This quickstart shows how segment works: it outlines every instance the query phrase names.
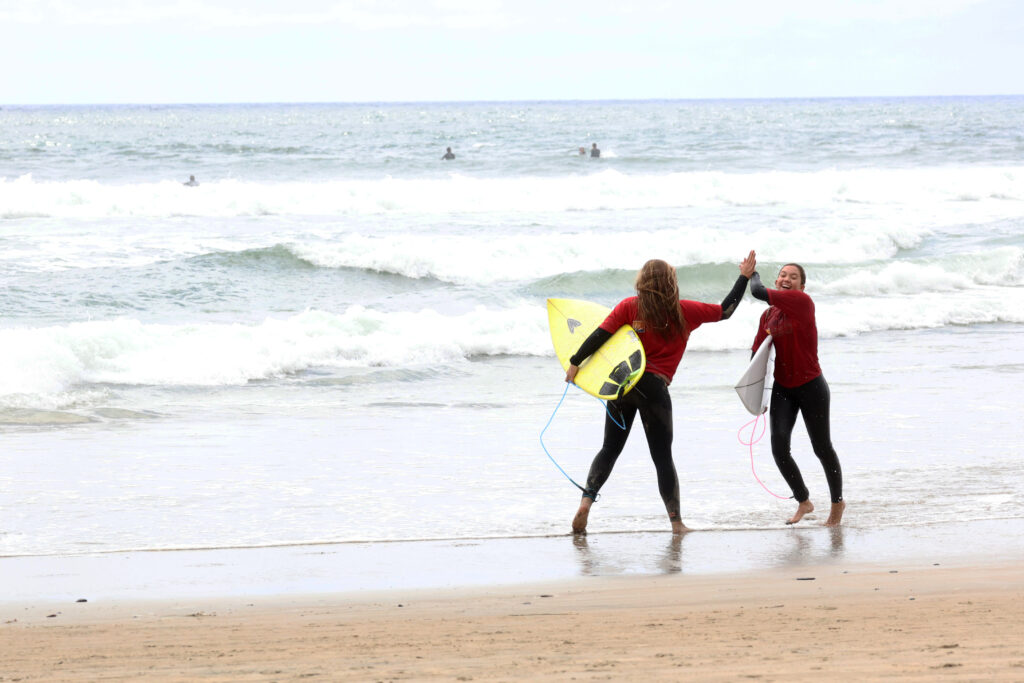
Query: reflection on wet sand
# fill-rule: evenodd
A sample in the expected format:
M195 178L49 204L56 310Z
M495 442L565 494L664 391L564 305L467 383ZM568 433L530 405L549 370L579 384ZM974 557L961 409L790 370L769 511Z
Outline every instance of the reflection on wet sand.
M704 573L710 570L731 571L758 568L828 564L845 558L847 532L844 527L824 528L818 527L788 528L775 530L730 530L696 531L681 535L672 535L654 532L581 534L571 536L580 576L605 576L636 573L647 574L671 574L684 572L683 545L687 546L686 573Z
M572 538L576 551L576 557L580 564L580 574L586 576L603 576L628 572L635 562L645 560L642 556L623 557L622 551L616 552L596 550L591 546L586 534L574 534ZM682 572L682 543L687 534L672 534L663 551L652 558L655 566L652 570L653 573L669 574Z
M815 528L796 528L790 527L787 531L793 543L779 557L778 565L782 567L825 563L841 558L844 550L844 526L824 528L824 532L828 532L829 544L824 548L814 540L820 538L822 530Z

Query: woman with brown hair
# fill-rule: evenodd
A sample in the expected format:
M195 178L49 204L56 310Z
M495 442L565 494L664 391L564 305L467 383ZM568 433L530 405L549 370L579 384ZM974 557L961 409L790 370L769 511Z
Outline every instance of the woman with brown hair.
M565 378L567 382L573 382L582 362L596 351L623 325L631 325L637 333L646 352L646 371L632 390L621 398L608 402L603 445L593 460L579 508L572 522L573 533L585 533L590 509L600 489L608 478L626 442L635 416L639 411L657 474L659 490L667 511L673 533L681 533L687 530L680 517L679 485L671 450L673 434L672 406L668 388L684 353L690 335L701 325L729 318L742 297L756 264L755 254L752 250L739 266L741 275L720 305L680 299L675 268L664 261L655 259L645 263L636 277L636 296L622 300L595 331L586 339L572 358Z
M770 307L762 314L752 348L755 352L770 333L776 356L769 420L773 458L798 503L797 511L785 523L794 525L814 509L800 471L791 454L791 435L799 412L803 420L815 454L823 466L831 498L831 509L824 526L840 526L846 504L843 498L843 480L841 466L830 437L830 389L819 366L815 306L810 296L805 293L806 275L804 268L792 262L781 267L775 282L775 289L766 289L756 271L752 276L750 287L752 296L768 303Z

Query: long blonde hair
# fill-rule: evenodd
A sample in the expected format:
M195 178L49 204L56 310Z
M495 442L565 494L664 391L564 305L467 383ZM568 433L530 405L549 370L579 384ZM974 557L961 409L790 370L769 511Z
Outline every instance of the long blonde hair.
M671 265L661 259L653 259L646 262L637 274L635 286L638 298L638 317L645 330L656 332L666 339L674 335L687 336L687 324L681 308L676 272Z

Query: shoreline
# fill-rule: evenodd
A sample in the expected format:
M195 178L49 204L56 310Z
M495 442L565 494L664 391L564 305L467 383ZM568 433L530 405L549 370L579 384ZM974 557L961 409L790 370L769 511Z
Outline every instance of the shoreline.
M0 601L1 680L278 680L319 677L335 680L666 680L731 681L747 677L765 681L876 680L889 677L912 681L955 680L1018 681L1024 678L1024 646L1015 627L1024 621L1024 551L1019 544L1021 519L877 529L806 526L764 530L696 531L676 538L666 531L526 538L293 547L0 558L6 588Z
M760 680L867 680L893 677L902 680L1020 680L1024 672L1024 645L1012 625L1024 623L1024 573L1016 562L953 567L898 563L845 566L815 564L732 574L591 577L507 586L375 591L363 593L191 599L71 604L50 615L38 610L0 620L5 676L37 680L161 679L176 680L274 680L323 676L335 680L568 680L620 679L725 681L748 677Z
M735 575L814 566L833 567L898 564L951 567L1020 562L1024 556L1018 542L1024 532L1024 520L1011 519L867 529L848 526L823 528L819 521L771 529L696 530L678 537L666 531L613 532L506 538L478 538L296 545L244 548L110 552L87 554L0 557L5 589L0 597L0 616L13 605L66 604L80 599L103 602L234 598L243 596L358 595L373 592L501 587L598 578L675 575L692 576Z

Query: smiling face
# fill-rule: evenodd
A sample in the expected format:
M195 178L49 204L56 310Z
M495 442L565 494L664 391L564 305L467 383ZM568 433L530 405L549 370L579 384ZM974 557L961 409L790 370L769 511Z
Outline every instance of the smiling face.
M786 264L780 271L777 277L775 284L776 289L804 291L805 277L801 268L796 264Z

